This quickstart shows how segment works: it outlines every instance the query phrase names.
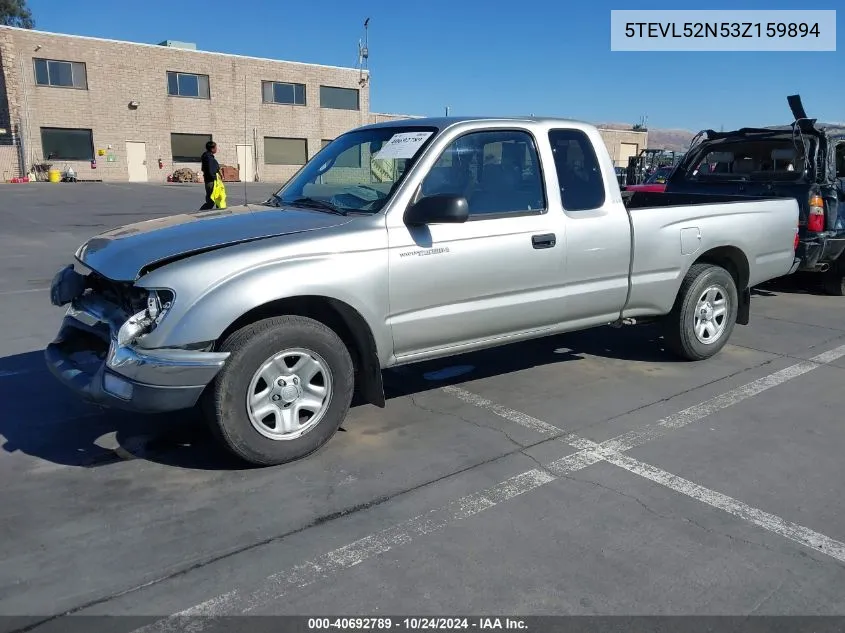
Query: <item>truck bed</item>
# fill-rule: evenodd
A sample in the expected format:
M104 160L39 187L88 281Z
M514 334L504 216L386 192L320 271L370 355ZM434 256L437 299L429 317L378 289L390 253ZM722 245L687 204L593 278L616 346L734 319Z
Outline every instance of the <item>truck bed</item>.
M744 283L751 287L765 280L788 274L794 262L794 240L798 217L798 202L794 199L732 195L638 192L626 195L622 192L632 232L632 258L630 272L630 295L623 316L630 317L664 314L670 310L675 298L680 279L691 262L710 251L718 261L728 257Z
M724 203L755 202L766 200L778 201L784 199L779 197L773 197L731 194L687 193L655 192L622 190L623 201L627 209L632 210L654 207L669 207Z

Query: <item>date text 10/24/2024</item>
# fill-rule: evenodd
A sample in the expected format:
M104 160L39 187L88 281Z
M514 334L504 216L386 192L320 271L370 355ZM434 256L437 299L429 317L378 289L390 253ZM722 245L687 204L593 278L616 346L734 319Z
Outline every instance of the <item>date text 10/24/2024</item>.
M472 618L416 617L408 617L397 619L383 617L373 618L308 618L308 630L338 630L342 631L365 630L382 630L405 631L428 630L528 630L525 621L517 618L485 617Z

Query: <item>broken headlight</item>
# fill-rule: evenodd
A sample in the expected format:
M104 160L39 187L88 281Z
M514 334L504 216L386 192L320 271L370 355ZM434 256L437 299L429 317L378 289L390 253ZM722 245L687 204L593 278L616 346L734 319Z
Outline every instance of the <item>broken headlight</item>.
M173 291L162 289L149 289L147 295L146 308L131 316L121 327L117 336L117 344L122 347L133 344L140 337L154 330L171 308L175 297Z

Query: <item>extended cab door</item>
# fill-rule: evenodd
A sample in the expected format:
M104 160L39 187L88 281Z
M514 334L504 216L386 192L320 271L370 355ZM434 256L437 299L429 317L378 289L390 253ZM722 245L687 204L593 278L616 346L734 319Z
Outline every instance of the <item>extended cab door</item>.
M566 268L563 281L567 298L561 319L570 329L606 323L616 319L627 298L631 248L631 230L628 215L620 196L610 161L602 140L597 131L588 132L575 128L554 128L549 131L549 140L553 154L558 187L557 195L567 227L566 238L563 247L566 253Z
M397 209L388 216L390 322L397 360L414 360L436 355L447 348L466 349L479 342L550 325L560 320L559 294L564 268L564 222L560 214L550 212L544 176L537 139L526 129L487 129L466 132L449 143L425 176L413 200L436 194L453 194L467 197L470 217L465 223L407 226L402 218L405 209Z

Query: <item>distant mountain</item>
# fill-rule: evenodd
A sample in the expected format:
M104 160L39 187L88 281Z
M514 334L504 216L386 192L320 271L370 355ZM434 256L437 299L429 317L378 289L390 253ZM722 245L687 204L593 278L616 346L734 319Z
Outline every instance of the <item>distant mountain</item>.
M666 149L672 151L685 151L689 148L689 143L696 133L687 130L675 129L648 129L648 147L654 149Z
M664 149L672 151L685 151L688 147L690 141L697 132L681 129L670 129L648 128L648 149ZM598 126L610 129L631 130L631 124L611 123L599 123Z

